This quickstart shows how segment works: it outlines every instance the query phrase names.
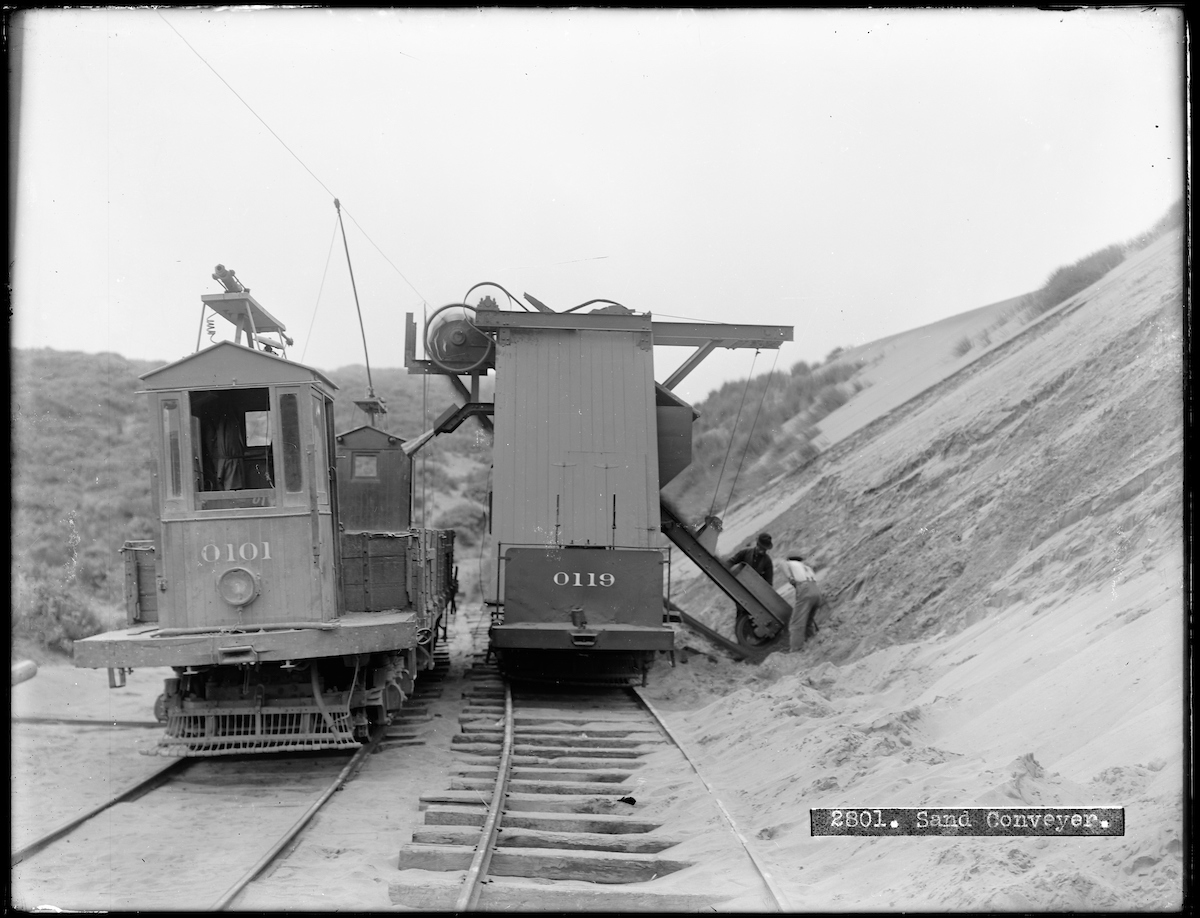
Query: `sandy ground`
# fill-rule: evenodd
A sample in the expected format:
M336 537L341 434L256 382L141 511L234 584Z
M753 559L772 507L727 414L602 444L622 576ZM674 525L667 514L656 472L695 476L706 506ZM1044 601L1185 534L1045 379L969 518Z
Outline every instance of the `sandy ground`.
M962 360L933 355L922 335L888 345L892 367L941 362L943 382L926 378L917 396L882 415L862 411L819 459L736 508L721 550L761 527L774 532L778 554L795 547L816 564L827 599L819 636L798 655L775 654L757 668L732 661L693 635L680 633L680 664L655 666L650 690L797 910L928 910L1174 909L1182 903L1184 667L1182 569L1181 267L1178 234L1162 240L1036 324ZM236 905L247 909L394 910L387 888L417 815L415 794L442 781L446 763L419 746L379 753L312 835ZM154 740L155 731L12 725L12 825L14 846L162 763L136 751ZM1127 834L1120 838L813 838L809 807L994 806L1021 804L1125 806ZM164 673L138 670L125 689L109 691L103 672L44 665L37 678L12 688L13 714L147 720ZM648 806L683 821L688 855L719 857L716 879L735 893L734 855L719 848L713 812L695 810L678 762L646 788ZM732 617L727 600L700 580L675 581L675 597L687 611L728 630ZM67 905L41 870L35 881L19 867L13 874L16 905ZM98 842L91 863L153 835L135 825ZM62 872L59 888L83 906L78 875ZM457 729L445 716L427 726L432 743ZM428 780L401 793L399 776L424 769ZM193 814L182 804L162 825L186 828ZM654 883L690 887L683 873ZM889 385L879 360L872 388ZM736 908L759 908L749 890Z
M183 780L157 792L151 813L122 803L51 848L16 866L12 873L14 904L24 909L195 910L210 907L274 837L293 823L345 760L287 762L280 777L278 759L263 766L270 774L257 794L245 791L246 765L215 759L196 763ZM463 873L399 869L397 855L421 820L419 794L446 790L455 756L449 751L466 682L459 679L472 640L463 615L453 622L451 647L456 659L444 688L429 699L430 719L416 728L424 743L383 747L317 817L299 841L233 902L235 911L407 910L404 893L393 893L391 886L455 887ZM162 765L167 760L140 754L159 734L153 729L13 724L13 843L17 848ZM646 757L629 793L636 801L627 811L665 824L660 832L681 842L663 855L699 865L637 886L646 894L706 896L720 911L760 911L769 904L747 857L680 752L666 746ZM60 664L43 666L36 678L13 688L14 715L145 720L167 669L133 672L125 688L109 691L103 671L78 670ZM233 767L242 800L233 818L243 826L229 826L230 811L222 792ZM592 894L595 885L578 881L553 884L560 890ZM252 831L258 841L245 846L230 840Z
M659 677L650 692L679 715L687 737L736 804L737 814L764 842L763 851L799 909L1172 909L1182 903L1184 666L1183 610L1180 242L1177 234L1146 250L1040 322L885 417L848 435L805 470L772 484L773 504L763 495L743 509L742 528L771 530L779 554L794 548L816 563L827 600L818 637L797 655L773 655L759 668L731 662L712 650ZM922 838L853 840L810 837L809 807L1021 805L1123 805L1127 835L1101 839ZM732 617L727 599L694 580L677 590L681 607L728 631Z

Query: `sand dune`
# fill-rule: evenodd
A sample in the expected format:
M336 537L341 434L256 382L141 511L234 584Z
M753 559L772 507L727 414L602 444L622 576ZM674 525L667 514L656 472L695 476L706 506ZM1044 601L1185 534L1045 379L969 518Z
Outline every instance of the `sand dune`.
M1181 342L1181 242L1173 233L1019 334L966 362L940 361L921 393L874 417L849 403L827 425L842 432L826 454L743 507L740 527L772 531L779 555L795 546L818 564L828 606L819 613L822 631L800 654L775 654L757 668L727 660L692 636L689 662L659 676L651 692L674 716L724 788L797 908L810 909L1170 909L1182 902L1183 678ZM1125 806L1124 838L810 838L809 807L1009 806L1024 804ZM919 363L928 334L893 339L874 366L874 388L888 388L887 368L903 374ZM697 579L678 590L681 607L728 631L729 602Z

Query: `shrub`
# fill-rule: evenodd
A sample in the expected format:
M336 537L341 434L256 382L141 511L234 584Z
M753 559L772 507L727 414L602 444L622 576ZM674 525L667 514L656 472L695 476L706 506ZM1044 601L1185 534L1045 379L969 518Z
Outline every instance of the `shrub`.
M71 585L56 583L51 580L20 577L16 586L11 626L13 638L27 638L46 648L68 654L74 641L102 632L104 628L88 601Z
M1071 265L1057 268L1033 297L1031 311L1033 315L1039 315L1051 309L1098 280L1124 260L1125 252L1121 245L1114 244L1084 257Z
M843 405L849 400L849 396L837 386L828 386L822 390L813 409L813 420L819 420Z
M953 353L955 357L962 357L972 349L973 343L969 336L963 336L955 345L953 349Z
M452 529L456 531L456 540L464 546L472 546L478 543L486 528L487 522L486 510L478 504L461 500L434 519L433 529Z

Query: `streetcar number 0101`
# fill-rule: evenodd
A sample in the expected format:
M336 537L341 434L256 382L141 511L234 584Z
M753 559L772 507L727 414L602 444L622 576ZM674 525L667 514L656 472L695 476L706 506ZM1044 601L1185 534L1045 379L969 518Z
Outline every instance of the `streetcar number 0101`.
M232 562L238 559L246 561L263 560L271 560L269 540L260 543L252 542L246 542L236 546L232 543L226 543L224 552L216 543L208 543L201 550L202 559L206 562L215 562L221 560L223 556L225 561Z
M615 576L611 573L602 573L598 575L594 572L569 572L558 571L553 578L554 584L560 586L589 587L612 587L615 582Z

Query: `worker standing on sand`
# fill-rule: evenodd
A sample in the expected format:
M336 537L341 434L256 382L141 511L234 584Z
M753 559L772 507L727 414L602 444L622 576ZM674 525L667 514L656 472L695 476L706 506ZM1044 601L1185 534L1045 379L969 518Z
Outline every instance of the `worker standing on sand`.
M806 640L816 634L815 614L822 601L822 595L812 568L804 562L804 557L797 553L789 554L785 566L786 575L795 592L794 606L789 626L789 652L795 652L801 649Z
M772 546L773 542L770 533L762 532L757 538L755 546L741 549L728 559L727 566L736 573L739 566L745 564L751 566L768 585L773 584L774 566L772 561L767 552ZM740 617L750 615L742 606L737 605L735 609L735 623Z
M770 586L773 582L774 565L767 552L773 545L771 534L764 532L758 536L755 546L743 548L734 554L728 561L728 565L731 569L740 564L747 564L759 574Z

